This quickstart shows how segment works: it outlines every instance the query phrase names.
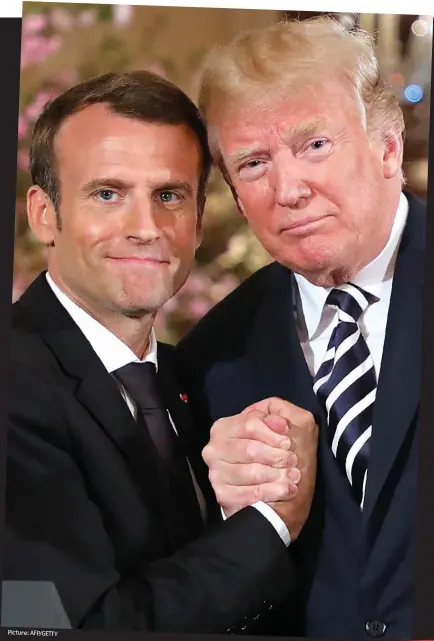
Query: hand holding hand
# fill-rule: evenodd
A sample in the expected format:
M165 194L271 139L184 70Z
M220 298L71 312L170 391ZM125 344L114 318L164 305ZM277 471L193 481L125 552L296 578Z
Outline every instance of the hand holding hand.
M241 414L217 421L212 428L210 441L203 451L203 457L209 468L209 477L218 501L228 516L241 509L258 501L263 501L271 505L288 526L292 539L296 538L309 513L315 483L318 430L313 417L309 412L281 399L271 398L259 402L245 409Z

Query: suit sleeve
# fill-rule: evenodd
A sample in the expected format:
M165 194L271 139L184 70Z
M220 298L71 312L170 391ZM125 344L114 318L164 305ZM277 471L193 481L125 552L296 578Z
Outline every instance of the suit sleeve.
M294 583L293 570L287 550L272 525L255 509L247 507L171 557L159 560L139 559L127 577L119 575L113 548L97 505L92 500L91 493L71 443L59 399L41 380L23 372L10 375L10 402L7 461L5 555L3 579L53 581L73 627L80 628L219 633L242 630L290 598Z

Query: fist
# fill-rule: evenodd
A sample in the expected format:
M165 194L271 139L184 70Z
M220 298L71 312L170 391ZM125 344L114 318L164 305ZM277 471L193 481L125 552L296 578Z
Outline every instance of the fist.
M316 460L317 430L313 416L308 412L280 399L267 399L247 408L240 414L232 417L221 419L213 425L210 436L210 441L203 451L203 458L209 469L209 477L218 501L227 516L258 501L270 503L287 524L287 504L295 501L300 491L297 487L305 472L309 475L302 489L303 505L307 503L313 469L310 460ZM291 538L296 537L290 529Z

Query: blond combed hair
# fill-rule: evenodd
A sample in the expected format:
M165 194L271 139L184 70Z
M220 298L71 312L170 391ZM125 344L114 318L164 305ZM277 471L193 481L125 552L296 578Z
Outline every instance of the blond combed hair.
M216 161L220 164L217 136L212 135L214 128L226 108L246 100L252 101L271 100L276 96L290 98L304 89L312 89L330 82L343 81L359 104L365 128L368 134L373 131L380 133L382 137L404 133L404 120L402 111L393 93L388 90L381 76L375 52L373 37L361 29L349 31L332 17L323 16L305 20L282 21L268 27L241 33L228 44L217 47L208 55L202 71L199 95L199 107L209 128L211 150Z

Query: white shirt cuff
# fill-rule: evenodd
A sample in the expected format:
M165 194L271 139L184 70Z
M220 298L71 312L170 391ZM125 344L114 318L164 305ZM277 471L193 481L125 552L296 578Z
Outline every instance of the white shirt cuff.
M287 548L290 545L291 541L290 535L288 529L283 521L273 509L268 505L263 502L258 502L252 505L252 507L256 508L270 523L273 526ZM221 508L221 512L223 520L226 520L227 518L224 512L223 508Z

